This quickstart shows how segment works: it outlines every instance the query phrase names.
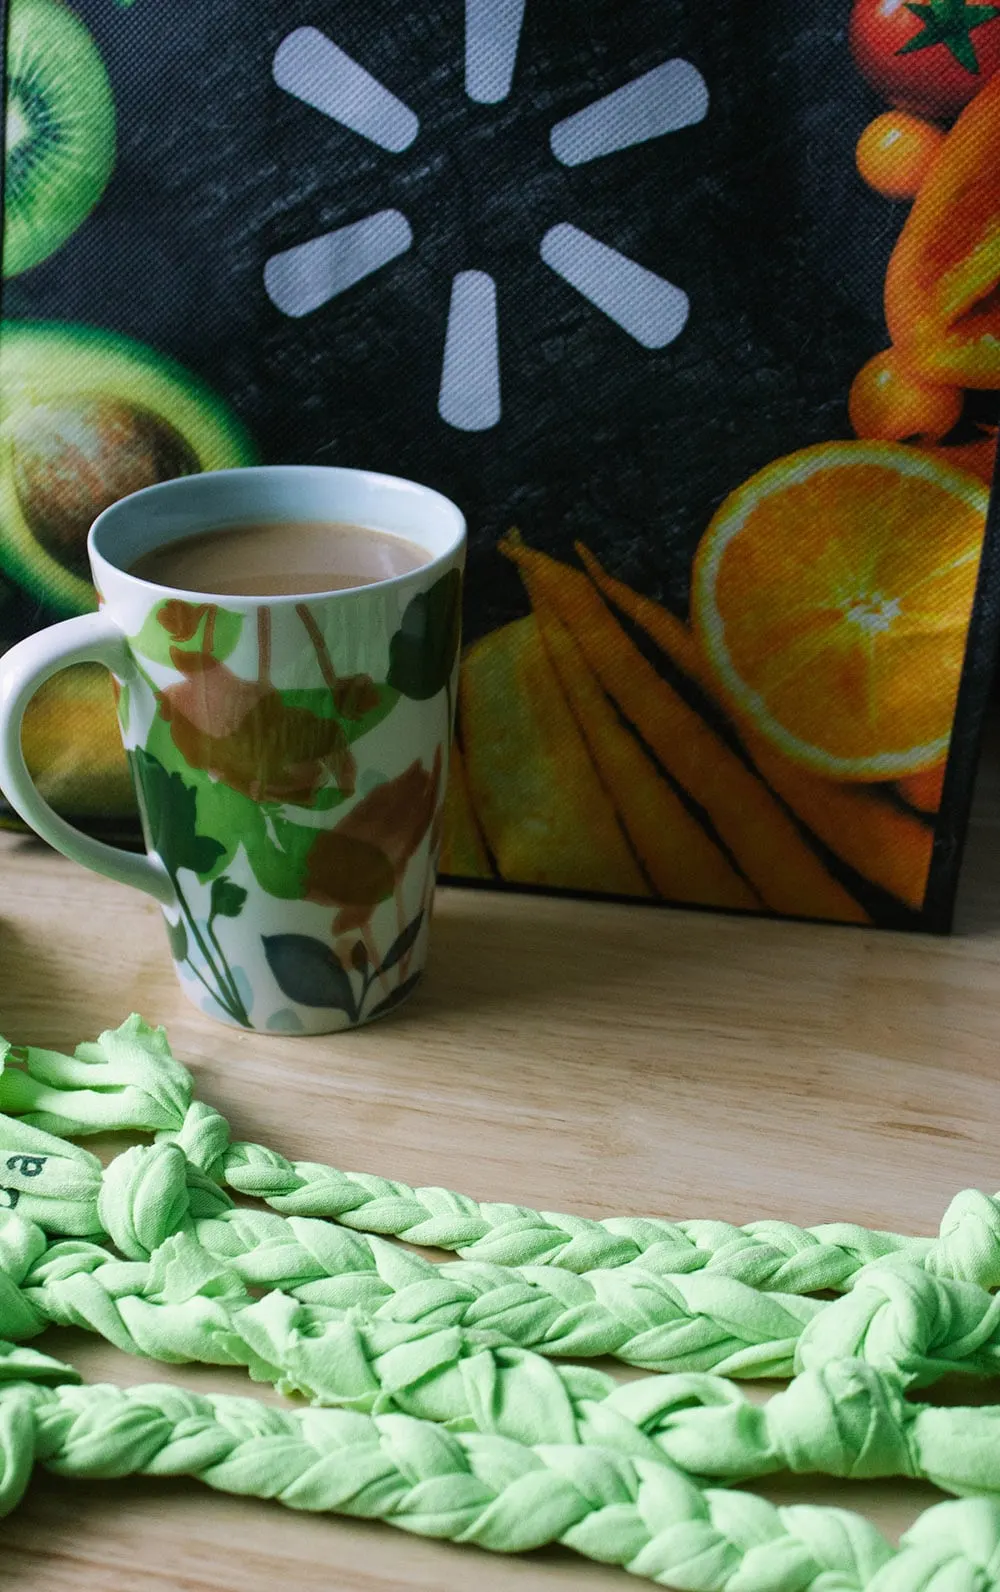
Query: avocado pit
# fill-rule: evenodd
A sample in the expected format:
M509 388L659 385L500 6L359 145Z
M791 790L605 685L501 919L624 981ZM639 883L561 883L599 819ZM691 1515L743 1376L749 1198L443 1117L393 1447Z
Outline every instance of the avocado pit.
M183 437L162 417L110 397L84 395L30 406L9 417L4 429L11 444L11 467L18 503L28 528L40 545L66 569L79 574L87 573L86 539L95 517L120 498L149 485L200 471L199 458Z

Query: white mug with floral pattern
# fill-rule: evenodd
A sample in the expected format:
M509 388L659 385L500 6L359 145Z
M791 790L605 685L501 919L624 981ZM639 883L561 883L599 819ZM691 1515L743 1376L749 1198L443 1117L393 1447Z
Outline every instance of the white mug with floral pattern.
M10 803L40 835L68 856L113 879L143 888L161 904L177 975L187 996L212 1017L266 1033L323 1033L353 1027L389 1012L415 988L425 965L457 680L466 522L452 502L428 488L379 474L332 467L272 466L193 475L145 489L119 501L96 519L87 544L100 610L41 630L0 658L0 783ZM235 524L321 520L356 524L403 536L426 552L429 561L402 576L332 593L216 599L153 583L128 572L143 554L198 532ZM130 854L80 833L56 814L35 789L20 750L21 719L34 692L59 669L87 660L105 664L114 678L121 730L137 789L148 855Z

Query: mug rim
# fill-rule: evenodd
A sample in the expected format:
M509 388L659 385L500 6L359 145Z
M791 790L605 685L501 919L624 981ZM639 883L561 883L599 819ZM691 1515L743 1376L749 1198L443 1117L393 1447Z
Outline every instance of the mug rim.
M195 604L216 601L253 608L309 602L345 600L409 583L453 561L467 543L467 520L455 502L433 487L388 473L347 466L325 465L280 464L241 466L178 477L140 489L117 500L97 516L88 532L87 551L95 586L101 591L100 571L103 567L112 572L116 580L124 580L155 597L181 599ZM273 594L211 593L153 581L137 575L110 556L98 544L116 518L125 518L144 503L197 490L209 479L215 481L264 475L292 480L306 477L363 481L374 487L406 492L441 512L444 519L451 521L451 534L446 546L415 569L354 587ZM250 523L243 519L204 526L204 531L225 530L229 525ZM282 517L284 523L297 518L293 512ZM266 518L255 523L268 524Z

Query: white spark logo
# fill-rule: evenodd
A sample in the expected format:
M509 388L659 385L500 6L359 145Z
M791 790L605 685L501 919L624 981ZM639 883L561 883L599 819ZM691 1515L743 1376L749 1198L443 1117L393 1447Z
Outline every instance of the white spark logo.
M551 227L540 240L540 259L555 273L645 349L662 349L677 339L689 316L689 299L682 289L567 221ZM317 28L301 26L286 36L275 53L273 71L277 86L390 154L401 155L419 136L419 118L408 106ZM709 96L703 77L690 62L677 58L668 60L552 127L549 141L554 158L565 167L578 166L700 122L707 113ZM271 256L265 264L264 287L277 309L291 318L308 315L408 251L414 244L413 228L401 210L384 209ZM500 421L501 408L496 281L483 270L462 270L453 276L438 403L439 416L450 426L469 432L489 430ZM468 98L480 104L499 104L510 95L527 0L465 0L465 87Z

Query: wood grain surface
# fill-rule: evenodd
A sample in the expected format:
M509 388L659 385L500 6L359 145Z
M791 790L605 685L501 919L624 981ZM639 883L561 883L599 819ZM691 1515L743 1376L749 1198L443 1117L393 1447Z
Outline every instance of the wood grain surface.
M1000 1187L996 1124L1000 1098L1000 767L993 736L979 785L954 937L939 939L459 890L438 893L430 973L422 990L397 1018L344 1037L275 1039L232 1032L195 1013L176 990L156 906L16 836L0 836L0 1028L10 1039L68 1047L137 1011L168 1026L176 1051L196 1072L200 1094L230 1117L237 1136L262 1140L292 1155L513 1202L597 1216L630 1213L815 1222L843 1219L931 1234L950 1196L963 1186ZM513 1559L409 1538L387 1527L295 1515L277 1506L218 1496L192 1482L71 1483L37 1475L22 1508L0 1526L0 1582L42 1592L210 1592L410 1592L611 1590L640 1583L556 1549ZM129 1358L81 1332L52 1331L38 1343L75 1361L87 1377L131 1384L164 1379L205 1390L248 1392L241 1372L166 1367ZM894 1535L938 1494L922 1484L836 1484L801 1480L768 1486L771 1498L856 1506Z

